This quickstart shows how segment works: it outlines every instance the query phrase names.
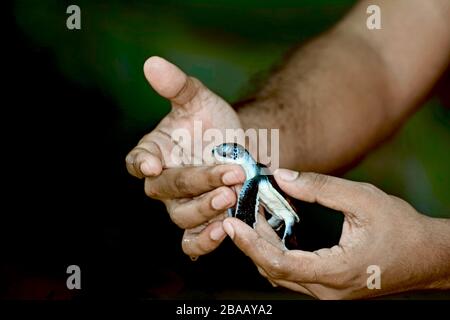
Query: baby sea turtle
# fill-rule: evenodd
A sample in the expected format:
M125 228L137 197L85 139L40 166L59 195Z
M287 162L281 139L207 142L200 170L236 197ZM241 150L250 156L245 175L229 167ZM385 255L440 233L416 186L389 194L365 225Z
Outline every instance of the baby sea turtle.
M282 238L284 244L287 236L291 235L294 223L299 222L299 218L294 209L285 198L272 176L267 175L268 171L267 167L255 161L246 149L242 146L236 143L224 143L213 148L212 153L216 160L221 163L234 164L239 164L245 172L246 176L245 182L238 196L238 200L235 209L229 209L228 214L240 219L252 227L255 227L259 210L259 203L271 216L268 221L269 225L276 231L280 231L283 226L285 226Z

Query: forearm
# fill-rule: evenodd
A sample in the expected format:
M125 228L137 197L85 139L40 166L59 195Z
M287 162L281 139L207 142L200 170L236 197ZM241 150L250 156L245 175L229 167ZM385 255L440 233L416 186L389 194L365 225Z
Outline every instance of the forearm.
M417 10L417 3L398 1L375 1L381 8L383 15L383 30L369 31L365 24L367 2L363 1L333 30L295 51L272 77L254 99L237 110L244 128L280 128L280 166L328 173L348 166L392 133L416 107L448 63L450 46L449 19L444 19L450 12L445 1L437 0ZM416 23L420 18L430 19L431 27ZM399 19L405 26L397 26ZM432 36L433 42L427 43ZM412 33L415 40L411 40Z
M417 261L417 265L428 265L424 273L423 271L423 282L422 289L450 289L450 219L426 218L430 221L425 229L426 234L424 240L424 244L422 248L425 258L421 261Z
M379 71L380 63L377 53L359 38L337 31L332 31L308 44L292 54L279 71L274 74L266 85L255 97L254 101L237 110L244 128L279 128L280 135L280 166L307 171L330 172L348 165L390 131L385 112L389 99L383 73Z

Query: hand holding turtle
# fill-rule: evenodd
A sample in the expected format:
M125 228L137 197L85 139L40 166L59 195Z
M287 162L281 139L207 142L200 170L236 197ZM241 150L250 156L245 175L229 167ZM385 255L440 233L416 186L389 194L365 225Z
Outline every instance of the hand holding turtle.
M193 134L194 126L194 121L201 121L203 130L211 128L220 129L242 127L236 113L229 104L209 90L197 79L189 77L176 66L159 57L150 57L144 65L144 73L151 86L155 89L157 93L171 101L172 109L168 115L161 121L153 131L143 137L137 145L126 157L126 165L129 173L139 178L145 178L145 191L149 197L162 200L165 204L172 220L181 228L186 229L182 243L184 252L192 257L208 253L216 248L226 236L220 222L208 222L221 216L225 210L235 205L236 199L235 192L229 187L244 182L245 176L240 167L227 165L211 167L181 167L179 159L174 159L171 152L175 145L171 135L174 130L182 128L186 129Z
M444 219L434 219L420 214L405 201L387 194L371 185L318 174L308 173L299 174L293 171L281 169L275 172L275 177L280 187L289 195L307 202L316 202L344 213L345 217L340 243L332 248L326 248L311 252L296 250L285 250L281 243L270 227L261 226L255 230L236 218L227 218L223 223L224 229L240 249L253 260L261 274L274 285L278 285L322 299L342 299L367 297L407 290L450 287L450 271L447 266L450 260L449 235L450 224ZM382 288L370 290L367 285L368 269L371 265L377 266L381 269L380 283Z

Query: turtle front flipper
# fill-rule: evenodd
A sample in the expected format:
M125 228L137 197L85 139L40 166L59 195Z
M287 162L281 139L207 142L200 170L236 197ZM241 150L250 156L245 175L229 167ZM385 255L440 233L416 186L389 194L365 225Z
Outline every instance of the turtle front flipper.
M272 217L267 221L270 226L275 230L278 230L282 225L284 221L284 220L274 215L272 215Z
M292 233L292 228L295 223L299 221L298 216L294 209L280 193L274 187L267 176L262 176L259 186L259 193L261 198L261 202L264 206L267 211L272 214L272 217L269 224L273 227L279 227L282 220L285 226L283 235L282 239L283 243L288 235L289 237Z
M243 186L239 194L236 208L234 216L245 222L247 224L252 227L254 227L257 221L257 216L259 209L259 192L258 194L259 186L259 175L253 178L246 181Z

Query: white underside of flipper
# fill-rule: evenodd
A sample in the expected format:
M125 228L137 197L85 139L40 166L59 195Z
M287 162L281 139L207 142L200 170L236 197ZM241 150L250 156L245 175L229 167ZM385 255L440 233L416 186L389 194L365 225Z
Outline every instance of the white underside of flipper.
M283 220L285 224L285 230L283 238L284 241L285 237L291 233L291 229L294 224L299 221L299 217L282 195L272 186L268 179L262 179L259 183L259 191L258 193L261 203L265 208L272 216L268 222L273 228L278 228Z

